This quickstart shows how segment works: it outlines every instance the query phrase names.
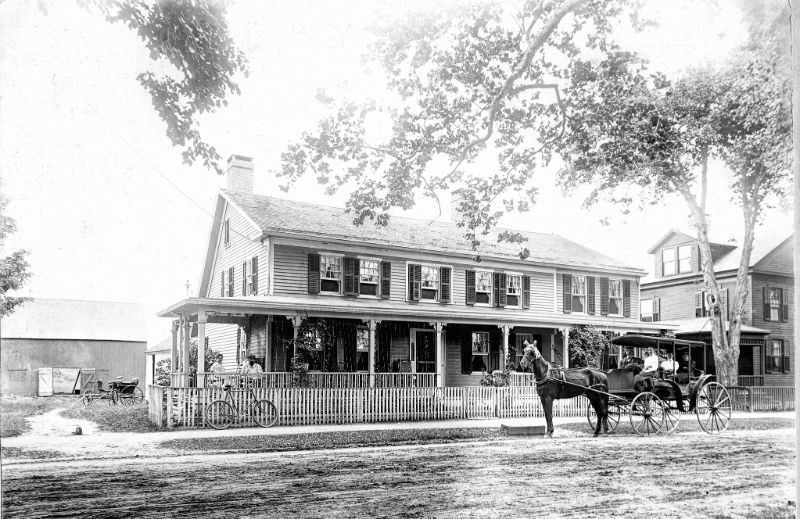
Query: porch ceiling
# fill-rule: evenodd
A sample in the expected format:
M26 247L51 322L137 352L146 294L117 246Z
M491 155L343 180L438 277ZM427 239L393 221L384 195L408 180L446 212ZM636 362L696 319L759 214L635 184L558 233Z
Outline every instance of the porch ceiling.
M663 330L675 330L678 325L667 322L650 323L595 316L577 316L566 314L547 317L532 317L516 310L497 311L493 309L422 303L413 304L407 303L398 304L385 301L366 300L318 297L292 297L271 296L262 298L189 298L178 302L158 313L159 317L175 318L188 315L191 320L196 320L198 312L202 310L209 314L240 316L257 314L268 315L351 318L423 322L436 322L561 328L576 324L591 324L602 330L626 332L654 333Z

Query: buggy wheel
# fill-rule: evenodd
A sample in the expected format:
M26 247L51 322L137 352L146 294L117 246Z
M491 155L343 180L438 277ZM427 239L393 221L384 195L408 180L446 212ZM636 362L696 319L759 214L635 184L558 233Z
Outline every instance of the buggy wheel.
M632 402L630 408L630 423L637 434L641 436L659 433L663 427L664 421L664 405L658 396L650 392L642 392L635 397Z
M215 400L206 407L206 416L205 420L206 424L215 429L227 429L232 423L235 415L232 407L227 401L221 400Z
M677 428L679 424L680 420L680 415L678 409L670 406L668 402L664 402L664 425L662 433L670 433L674 432Z
M614 431L619 425L621 414L619 406L614 404L609 403L607 408L608 418L609 433ZM596 429L597 421L597 415L591 403L587 403L587 420L591 429L594 431Z
M132 405L138 405L142 403L144 399L143 391L139 387L135 387L133 391L129 396L131 406Z
M732 409L732 402L729 393L725 387L717 382L710 382L701 388L697 395L697 400L695 408L695 412L699 423L702 429L709 434L718 434L726 430L731 419Z
M277 422L278 414L276 407L271 401L265 400L260 400L255 403L254 415L254 419L257 424L262 427L271 427Z

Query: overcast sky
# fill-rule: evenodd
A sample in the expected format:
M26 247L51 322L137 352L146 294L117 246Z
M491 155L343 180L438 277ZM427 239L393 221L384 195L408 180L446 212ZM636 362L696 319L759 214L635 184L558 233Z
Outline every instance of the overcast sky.
M148 315L148 337L154 342L169 334L168 322L155 318L155 313L186 296L186 282L196 291L211 220L214 198L225 180L200 167L183 166L178 149L172 149L146 92L134 81L137 74L151 66L146 50L129 29L111 24L72 1L51 2L46 14L33 3L8 1L0 5L0 189L9 198L8 215L17 220L18 231L7 245L29 249L33 276L25 292L34 296L142 302ZM381 84L363 72L359 65L369 27L377 17L407 6L351 1L232 2L229 9L231 33L250 61L251 77L238 79L243 95L230 99L230 107L205 119L203 132L225 158L234 153L255 157L256 192L338 205L344 198L324 198L321 189L309 184L284 195L268 172L276 167L285 144L313 125L321 112L313 99L318 88L354 96L372 91ZM553 168L539 174L540 202L529 214L502 222L505 227L557 233L639 267L651 269L646 250L671 227L687 227L687 209L678 197L670 197L657 207L625 216L607 205L584 211L579 196L564 197L555 187ZM739 11L727 2L665 2L653 0L646 7L661 25L636 36L623 27L619 34L624 43L649 57L655 66L669 72L722 59L745 37ZM713 164L710 206L714 236L720 239L740 236L739 211L730 204L722 167ZM791 217L783 210L773 210L761 232L790 232ZM434 216L436 209L425 204L413 213Z

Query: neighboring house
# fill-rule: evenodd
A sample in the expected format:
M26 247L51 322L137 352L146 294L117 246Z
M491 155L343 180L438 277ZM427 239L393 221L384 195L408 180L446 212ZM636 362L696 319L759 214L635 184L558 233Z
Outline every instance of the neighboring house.
M655 333L675 326L642 322L639 317L639 279L645 272L556 235L522 232L529 240L523 244L497 243L497 232L482 239L481 262L476 262L463 233L454 223L393 217L386 228L369 223L354 227L353 216L341 209L253 194L253 159L233 155L229 161L228 186L218 197L198 296L179 301L158 315L176 319L173 331L174 356L196 332L213 349L224 354L226 367L232 370L253 353L267 371L290 371L291 342L303 320L324 318L336 340L320 345L319 360L309 366L310 370L370 373L370 384L375 384L374 374L404 372L436 375L436 385L458 386L479 384L481 373L502 368L507 349L516 365L523 339L536 340L545 358L566 365L566 335L573 324L592 324L606 331ZM519 259L522 245L530 250L529 258Z
M40 369L53 368L74 378L77 369L94 370L105 382L120 375L126 378L139 377L143 386L145 379L145 356L146 340L144 310L140 304L114 302L35 298L18 307L12 314L0 319L0 355L3 361L0 375L2 395L37 394Z
M740 383L748 385L793 385L794 353L793 335L794 323L791 305L794 282L793 277L793 238L785 233L772 237L768 231L759 229L756 233L748 274L749 297L746 303L742 329L739 364ZM648 251L654 258L655 274L652 279L643 280L641 290L641 317L644 322L668 321L680 324L675 336L683 338L702 340L711 345L711 326L709 320L709 307L703 284L698 241L689 234L672 229ZM736 283L736 276L742 249L734 245L711 243L716 277L721 289L723 313L728 322Z
M160 361L170 358L171 346L172 340L169 336L154 345L149 345L146 350L146 384L149 385L153 384L156 376L156 367Z

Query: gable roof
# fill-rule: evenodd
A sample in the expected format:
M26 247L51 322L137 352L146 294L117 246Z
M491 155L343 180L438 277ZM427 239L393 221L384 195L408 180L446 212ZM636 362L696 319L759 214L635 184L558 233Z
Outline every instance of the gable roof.
M654 245L650 247L647 252L650 254L654 254L664 243L674 235L679 235L684 237L690 240L696 240L696 238L691 234L675 228L672 228L663 235Z
M754 267L768 256L786 241L792 239L793 235L790 231L782 230L768 230L763 228L756 230L749 265L750 267ZM715 261L715 271L737 270L739 266L741 252L741 248L737 246L726 254L722 256Z
M340 208L246 193L222 190L221 196L239 209L261 228L264 235L275 235L357 242L389 247L419 249L461 255L474 255L468 242L463 236L464 230L451 222L431 221L392 216L387 226L381 227L368 220L361 226L353 225L353 215ZM481 239L481 256L519 260L520 247L527 247L530 252L528 262L574 267L630 271L634 274L644 274L641 270L555 234L516 231L529 239L523 244L497 242L498 235L507 229L496 229Z
M18 307L11 315L3 318L0 332L3 338L95 340L146 342L146 333L144 307L140 304L104 301L85 301L61 299L34 298Z

